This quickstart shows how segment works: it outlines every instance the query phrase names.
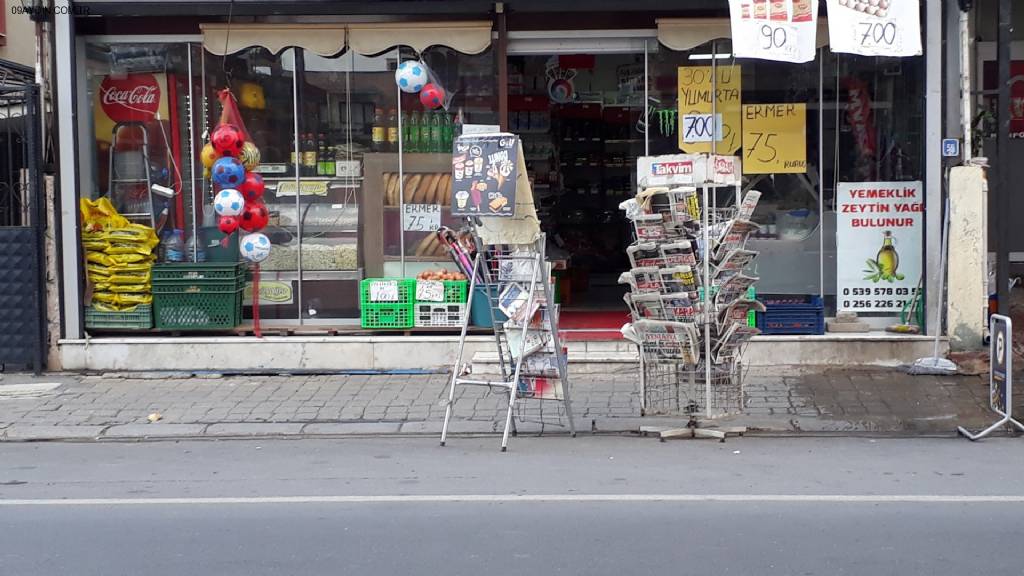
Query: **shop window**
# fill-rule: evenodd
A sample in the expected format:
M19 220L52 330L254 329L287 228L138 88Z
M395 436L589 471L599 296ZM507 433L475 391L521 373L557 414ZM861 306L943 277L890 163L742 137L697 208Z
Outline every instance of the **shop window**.
M191 160L193 142L191 94L196 80L191 74L197 53L189 45L151 43L133 44L88 42L85 46L84 65L87 108L81 119L81 200L101 203L99 209L86 213L82 225L88 285L86 303L104 312L134 310L136 305L151 303L150 266L155 261L188 261L202 248L196 225L196 179ZM108 229L114 227L121 240L129 234L134 241L112 247L115 232ZM124 219L110 217L110 206Z

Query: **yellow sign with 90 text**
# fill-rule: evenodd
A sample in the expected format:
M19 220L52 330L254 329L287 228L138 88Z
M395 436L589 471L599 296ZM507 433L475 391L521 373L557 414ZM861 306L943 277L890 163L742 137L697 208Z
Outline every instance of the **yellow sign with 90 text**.
M742 120L743 174L805 173L807 169L806 160L806 104L799 103L783 103L781 104L751 104L742 106Z

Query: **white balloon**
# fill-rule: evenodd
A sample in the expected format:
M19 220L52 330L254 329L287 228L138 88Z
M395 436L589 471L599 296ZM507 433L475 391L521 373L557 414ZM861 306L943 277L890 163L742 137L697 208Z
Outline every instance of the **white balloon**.
M429 81L428 67L420 61L414 60L408 60L401 63L396 70L395 75L396 83L403 92L410 93L418 93Z
M223 189L218 192L214 198L214 208L216 213L221 216L238 216L244 211L245 205L245 200L242 194L236 189Z
M248 234L241 238L239 244L240 255L247 260L254 263L258 263L266 260L269 256L272 245L266 235L258 232Z

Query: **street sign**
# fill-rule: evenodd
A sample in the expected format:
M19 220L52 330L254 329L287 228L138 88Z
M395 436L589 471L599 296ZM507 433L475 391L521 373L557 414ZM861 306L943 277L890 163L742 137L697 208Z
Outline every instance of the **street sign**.
M958 427L958 432L973 441L984 437L1003 426L1014 426L1024 432L1024 425L1013 418L1012 413L1012 358L1013 354L1012 335L1012 320L1006 316L996 314L991 316L990 323L990 405L991 409L1002 416L1000 420L981 432L974 434L962 427Z
M943 139L942 144L942 155L947 158L960 156L960 141L957 139L951 139Z

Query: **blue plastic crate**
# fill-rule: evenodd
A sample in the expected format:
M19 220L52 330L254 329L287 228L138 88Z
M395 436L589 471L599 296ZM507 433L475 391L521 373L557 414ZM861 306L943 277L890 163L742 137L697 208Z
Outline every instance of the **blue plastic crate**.
M804 303L795 303L774 301L770 298L762 300L766 308L765 312L757 314L757 328L765 335L817 335L824 334L825 329L824 314L824 306L820 297L813 296L807 298Z

